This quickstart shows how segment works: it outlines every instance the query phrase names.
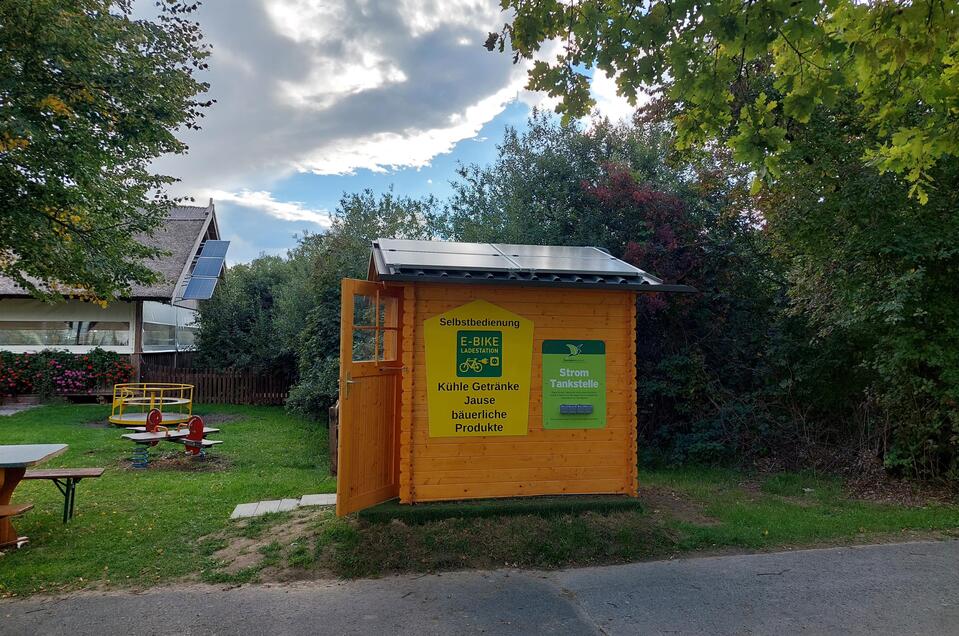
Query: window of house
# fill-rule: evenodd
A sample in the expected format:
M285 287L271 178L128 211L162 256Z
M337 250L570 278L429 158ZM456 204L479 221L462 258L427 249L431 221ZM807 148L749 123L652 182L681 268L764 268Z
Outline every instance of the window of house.
M164 324L143 322L143 338L142 345L144 350L157 349L165 349L174 350L176 347L176 326Z
M129 323L108 321L0 321L0 345L39 346L73 346L77 345L96 346L129 346Z

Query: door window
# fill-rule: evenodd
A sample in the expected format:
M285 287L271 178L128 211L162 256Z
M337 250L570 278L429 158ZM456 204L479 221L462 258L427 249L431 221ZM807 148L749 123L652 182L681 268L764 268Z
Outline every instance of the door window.
M357 362L371 361L375 362L394 361L398 358L398 337L399 303L397 297L377 293L373 295L355 294L353 300L353 324L352 361Z

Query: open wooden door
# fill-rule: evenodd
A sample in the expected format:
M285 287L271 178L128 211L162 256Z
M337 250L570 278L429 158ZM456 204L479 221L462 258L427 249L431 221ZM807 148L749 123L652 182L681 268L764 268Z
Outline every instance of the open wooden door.
M399 422L402 373L400 331L402 308L402 287L387 287L382 283L348 279L342 280L339 398L339 434L336 514L341 516L399 496Z

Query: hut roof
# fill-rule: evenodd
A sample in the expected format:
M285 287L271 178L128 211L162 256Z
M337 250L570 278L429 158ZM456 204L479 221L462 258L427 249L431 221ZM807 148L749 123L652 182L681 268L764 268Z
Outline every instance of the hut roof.
M602 249L594 247L523 245L412 240L380 238L373 242L369 278L376 280L412 281L427 282L536 285L566 287L616 288L639 291L694 292L695 288L685 285L663 283L661 279L615 257Z

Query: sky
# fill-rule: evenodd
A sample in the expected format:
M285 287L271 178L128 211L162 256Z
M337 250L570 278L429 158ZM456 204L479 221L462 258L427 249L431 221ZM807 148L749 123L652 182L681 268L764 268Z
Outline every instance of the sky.
M445 197L458 164L491 162L507 125L522 129L533 106L550 110L553 104L545 95L524 90L529 63L513 64L510 54L490 53L482 46L489 32L498 30L508 19L495 0L206 0L195 16L212 48L209 70L200 77L211 85L208 97L216 100L201 123L202 129L180 134L190 147L188 155L160 158L155 169L180 179L172 194L191 197L200 205L213 197L223 238L230 240L229 263L247 262L261 254L283 254L304 231L322 232L342 194L369 188L378 193L393 188L398 195ZM630 115L631 107L615 94L615 81L596 73L592 89L600 113L615 119ZM556 47L548 44L541 53L545 60L556 54Z

